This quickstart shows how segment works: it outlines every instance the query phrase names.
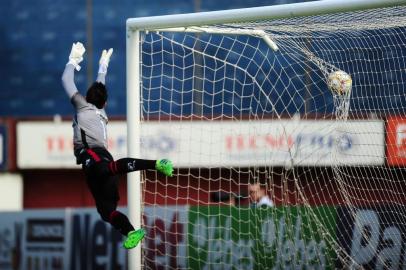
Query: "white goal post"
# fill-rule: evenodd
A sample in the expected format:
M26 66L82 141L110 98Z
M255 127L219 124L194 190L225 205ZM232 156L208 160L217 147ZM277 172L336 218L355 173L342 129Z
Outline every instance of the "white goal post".
M226 36L246 36L261 39L275 54L282 50L270 32L258 22L266 21L272 29L272 21L298 18L303 17L363 11L364 10L386 8L406 5L406 0L326 0L282 5L208 12L174 15L158 16L128 19L126 25L127 31L126 50L127 68L126 66L127 92L127 133L128 155L132 157L139 157L143 156L141 149L141 137L142 105L144 101L142 95L143 88L142 83L142 43L144 34L152 33L173 33L208 34ZM143 197L140 172L128 174L128 209L131 222L137 228L142 227L142 203ZM308 57L309 61L318 66L325 77L337 68L315 55L309 50L303 49L302 53ZM338 102L335 113L339 115L340 120L347 119L349 107L347 98L336 95L334 102ZM141 244L129 253L129 269L140 269L142 264ZM296 166L297 162L292 157L292 163L280 166ZM275 101L268 101L273 110ZM310 64L304 63L304 69L309 68ZM245 28L237 27L244 24L249 25ZM285 32L301 30L289 29ZM235 65L236 73L239 68ZM277 117L281 118L276 110ZM214 57L215 61L221 60ZM292 59L296 57L293 53ZM320 20L320 25L324 24ZM179 45L174 41L174 45ZM337 178L342 177L338 174Z

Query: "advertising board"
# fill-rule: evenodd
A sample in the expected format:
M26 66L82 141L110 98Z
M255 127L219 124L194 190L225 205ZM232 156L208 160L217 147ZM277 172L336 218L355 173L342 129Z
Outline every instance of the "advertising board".
M39 168L80 168L76 163L73 153L73 136L72 123L68 122L57 122L47 121L45 122L31 121L17 123L17 166L22 169ZM127 152L126 135L126 126L125 122L109 122L109 149L115 158L125 157Z
M384 205L380 206L359 208L337 207L337 239L343 253L349 254L351 260L346 256L342 256L341 260L337 260L337 269L403 269L406 264L406 225L404 221L406 214L406 207L398 205Z
M19 269L34 270L75 270L104 269L127 270L127 250L122 247L123 237L109 224L101 220L95 209L91 208L84 209L38 210L31 210L19 212L0 212L0 270L15 270ZM145 255L145 262L153 269L159 269L164 267L181 268L186 265L186 233L187 207L172 207L145 207L144 212L144 221L147 234L143 244L146 249L154 248L153 252L149 251Z
M194 206L189 210L188 241L189 268L194 269L298 269L335 269L335 251L331 244L335 236L336 213L334 207L277 207L262 209ZM308 215L310 210L313 215Z
M264 120L262 121L193 121L153 122L143 123L141 127L140 158L157 159L164 157L173 160L176 167L263 166L310 166L383 165L385 160L384 129L384 122L379 120L369 121L354 121L340 122L324 120L284 120L276 121ZM80 168L75 163L72 148L72 134L71 123L67 122L58 123L50 122L20 122L17 126L17 159L19 168ZM109 149L116 159L126 155L127 143L125 122L110 122L109 127Z
M24 269L36 270L42 269L46 270L53 269L64 269L68 262L69 249L67 249L68 237L64 212L57 210L50 210L46 211L1 212L0 231L0 268L5 270Z
M143 223L147 233L143 243L144 264L149 269L309 269L401 269L406 263L406 225L403 219L406 215L406 207L398 205L385 205L358 208L341 206L295 207L243 208L220 206L188 206L146 206L144 210ZM91 208L82 209L36 210L17 212L2 212L0 222L0 269L5 270L27 269L32 270L48 270L127 269L127 250L121 247L124 238L108 224L101 220L95 209Z
M386 138L387 152L386 152L388 164L394 166L402 166L406 165L406 118L393 116L387 118L386 131Z

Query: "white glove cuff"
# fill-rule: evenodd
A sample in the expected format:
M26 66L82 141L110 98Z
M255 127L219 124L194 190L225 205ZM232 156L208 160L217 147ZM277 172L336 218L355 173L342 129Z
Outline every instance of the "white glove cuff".
M70 61L66 64L72 64L78 72L79 71L80 71L81 68L77 62L73 60L68 60Z

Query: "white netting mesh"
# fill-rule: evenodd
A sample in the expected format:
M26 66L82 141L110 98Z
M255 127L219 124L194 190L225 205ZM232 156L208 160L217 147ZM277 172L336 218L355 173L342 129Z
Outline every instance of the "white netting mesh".
M144 174L144 224L148 232L143 248L146 268L233 269L262 269L347 268L354 267L395 269L406 265L402 240L406 235L404 171L402 167L392 167L385 162L385 119L388 115L405 113L406 8L401 7L290 19L210 26L222 30L232 29L233 34L154 32L143 33L141 46L142 98L142 155L146 158L171 158L178 169L172 178L164 178L154 172ZM327 76L338 69L347 72L352 78L352 90L338 95L327 87ZM276 43L278 50L273 50L259 35L235 34L234 29L261 29ZM270 207L257 207L262 203Z

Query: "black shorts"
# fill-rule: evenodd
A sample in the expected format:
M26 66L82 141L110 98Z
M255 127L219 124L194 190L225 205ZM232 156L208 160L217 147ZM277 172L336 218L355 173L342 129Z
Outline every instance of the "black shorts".
M90 149L85 149L78 157L78 159L81 164L86 176L87 184L94 198L98 210L101 215L109 215L112 211L116 210L119 199L120 199L118 189L118 176L109 174L109 163L113 161L113 158L107 150L103 148L92 148Z

